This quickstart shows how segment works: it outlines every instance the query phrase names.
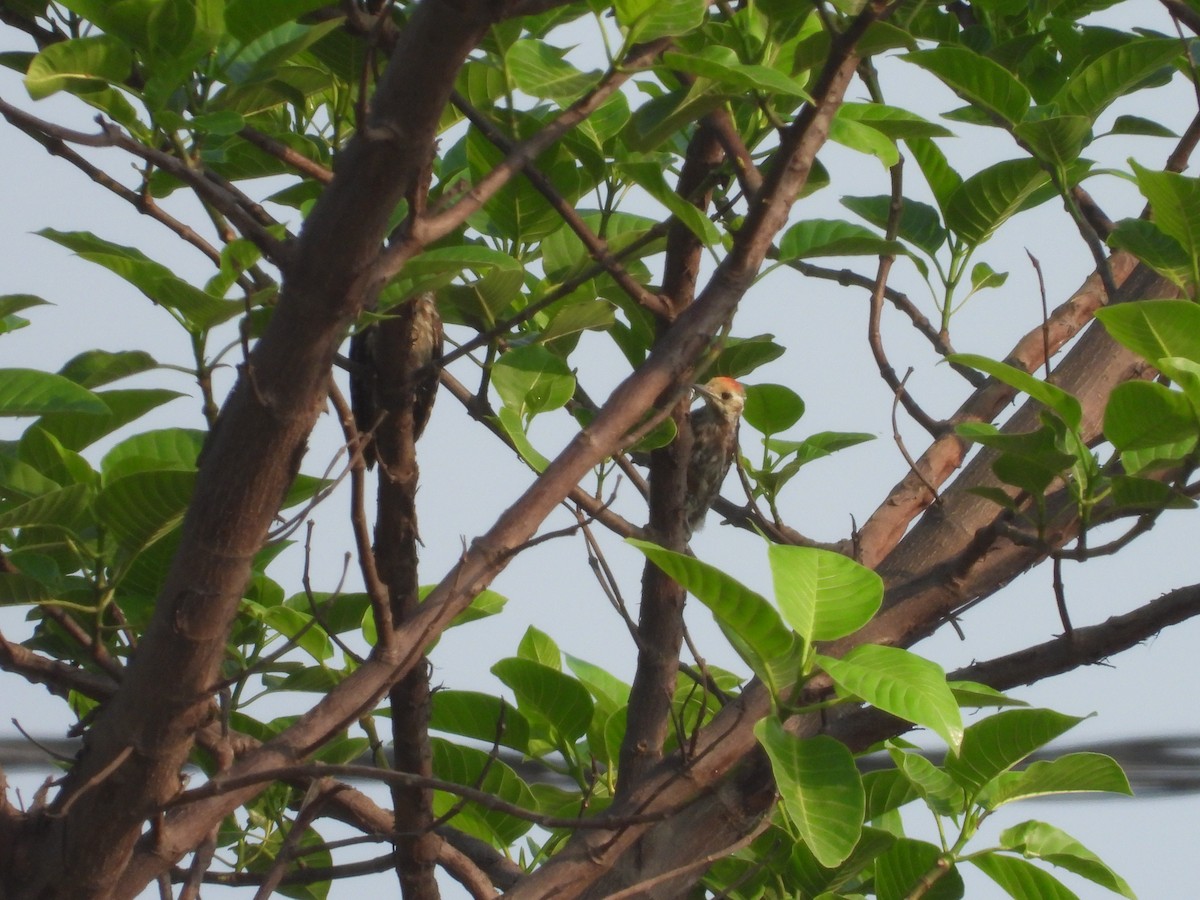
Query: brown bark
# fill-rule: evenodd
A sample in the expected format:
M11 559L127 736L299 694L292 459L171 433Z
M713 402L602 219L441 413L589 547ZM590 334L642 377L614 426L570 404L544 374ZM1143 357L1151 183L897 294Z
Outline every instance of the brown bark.
M683 639L683 614L686 591L648 560L643 570L638 632L638 661L631 690L626 730L620 754L618 792L622 793L637 782L646 769L660 761L671 724L671 712ZM686 476L693 445L685 399L673 412L678 434L676 441L651 453L651 468L648 533L658 545L683 552L690 534L685 513ZM681 221L673 220L668 230L663 293L669 306L669 318L674 318L693 301L702 249L701 241ZM724 157L710 130L701 127L692 139L678 185L678 193L703 210L710 204L711 188L704 190Z
M308 434L323 406L333 357L348 324L368 299L361 275L377 257L391 211L420 176L431 154L439 117L458 67L494 18L492 4L430 0L417 6L377 93L368 128L351 142L341 161L340 170L307 221L272 320L244 368L209 441L179 549L156 606L156 612L122 685L86 736L85 749L47 813L29 818L24 836L29 845L20 870L8 873L13 897L110 897L148 818L178 791L180 769L195 735L211 714L210 696L224 652L226 635L243 593L252 560L299 466Z
M378 324L378 352L374 354L376 394L382 420L376 431L376 447L379 464L378 513L375 530L375 552L381 578L388 585L391 623L402 623L414 614L419 606L417 496L419 473L416 455L415 394L415 369L423 365L414 352L413 336L415 303L409 302L397 315ZM404 899L423 900L440 896L434 872L439 841L433 833L432 793L426 789L396 785L391 788L394 814L396 869ZM425 776L433 775L428 731L429 705L428 661L423 657L389 691L393 745L393 766L398 770Z

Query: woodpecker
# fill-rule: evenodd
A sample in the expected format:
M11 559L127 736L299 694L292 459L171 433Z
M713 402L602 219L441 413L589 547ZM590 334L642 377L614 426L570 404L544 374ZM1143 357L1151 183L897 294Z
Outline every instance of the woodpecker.
M687 492L684 507L689 532L697 530L702 526L709 507L715 499L737 452L739 422L745 403L745 389L737 380L725 376L717 376L703 385L695 385L694 390L704 398L704 406L690 413L689 420L693 443L686 476Z
M413 441L420 437L430 416L439 380L437 364L443 356L443 328L433 292L426 292L415 296L406 302L394 319L377 323L359 331L351 339L349 358L354 365L350 377L351 405L359 434L371 433L379 424L383 414L405 402L411 402L413 409ZM367 467L372 468L377 457L373 442L367 442L362 451ZM384 384L383 379L407 384ZM380 357L383 352L389 353L386 359Z

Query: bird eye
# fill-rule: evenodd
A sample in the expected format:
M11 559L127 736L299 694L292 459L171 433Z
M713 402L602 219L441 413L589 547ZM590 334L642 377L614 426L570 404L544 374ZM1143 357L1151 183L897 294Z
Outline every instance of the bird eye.
M733 395L731 391L724 391L722 394L722 399L727 399L725 400L732 399Z

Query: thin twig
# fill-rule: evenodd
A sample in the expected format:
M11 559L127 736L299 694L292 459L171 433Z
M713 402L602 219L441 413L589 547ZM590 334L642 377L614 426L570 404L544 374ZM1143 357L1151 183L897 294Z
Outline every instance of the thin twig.
M946 335L933 325L906 294L886 285L882 296L908 318L915 329L926 338L937 353L944 357L954 354L955 350ZM788 261L788 266L806 276L832 281L844 286L858 286L872 291L877 280L845 268L837 270L815 265L801 260ZM975 387L981 387L987 380L985 376L975 370L952 362L951 367Z
M258 204L249 203L248 209L242 205L245 196L227 182L223 184L210 173L193 167L168 153L145 145L126 135L119 127L98 117L101 133L91 134L61 127L31 115L0 98L0 115L19 127L23 125L66 143L95 147L116 147L150 163L188 184L202 201L209 204L236 224L243 234L257 246L266 257L284 269L289 260L288 245L278 239L268 231L268 225L262 220L265 215ZM268 218L270 225L276 224Z
M516 448L511 439L499 424L494 410L486 402L481 400L449 372L442 370L441 382L447 389L464 407L471 416L478 421L515 452ZM593 497L577 485L568 493L568 498L585 510L595 520L621 537L635 537L641 535L642 530L614 512L605 502Z
M130 745L126 745L114 757L109 763L70 794L62 805L47 814L54 818L62 818L66 817L74 803L90 790L98 786L120 767L133 754L134 748Z
M265 152L288 164L298 172L323 184L327 184L333 180L333 171L307 158L276 138L269 136L250 126L245 126L237 135Z
M1056 605L1062 626L1064 630L1063 635L1069 638L1074 631L1066 604L1065 589L1062 574L1062 557L1056 554L1052 558L1052 582Z
M200 900L200 890L215 855L219 827L214 827L206 838L194 852L192 862L188 869L178 900Z
M336 777L381 781L387 783L442 791L463 797L488 809L504 813L546 828L566 828L608 830L626 825L648 824L665 820L679 810L665 810L660 812L616 817L601 815L591 819L546 815L534 812L503 800L490 793L441 779L359 765L332 765L313 763L268 768L238 776L218 778L192 790L184 791L167 802L167 808L180 807L247 787L296 778L313 778ZM126 755L131 752L133 748L126 748Z
M915 370L910 366L900 381L894 396L891 412L891 422L894 441L911 472L918 477L932 496L932 504L941 504L941 498L937 489L924 475L907 449L899 430L897 414L901 396L905 392L907 381Z
M1049 312L1045 282L1042 268L1039 260L1026 248L1027 255L1036 273L1039 286L1042 318L1043 358L1045 377L1048 381L1052 373L1049 328Z
M578 274L565 281L508 318L483 331L453 350L445 354L441 362L443 367L508 333L517 326L531 319L556 302L568 296L580 287L605 271L601 263L593 263ZM667 229L667 222L659 222L650 227L645 233L618 251L610 253L610 257L618 263L633 256L664 236Z
M304 560L302 574L302 585L313 618L320 626L333 643L340 649L345 657L359 666L364 660L340 638L324 619L323 613L316 601L312 587L310 571L311 555L311 544L315 523L310 521L307 528L304 549ZM341 591L349 561L350 554L346 553L342 575L337 587L323 605L328 606L335 602Z
M621 594L619 585L614 574L609 566L598 542L585 521L581 511L576 509L575 513L580 523L580 531L584 539L588 554L588 562L603 592L624 623L635 643L641 639L636 625Z
M378 571L366 514L365 499L365 466L361 453L361 441L357 433L352 410L336 385L330 381L329 396L342 427L347 447L353 448L353 458L350 468L351 492L351 520L361 573L371 605L376 627L377 639L385 649L393 639L394 624L391 615L389 591Z
M124 667L111 656L104 644L85 631L66 610L51 604L43 604L41 608L44 616L55 623L75 642L84 649L96 664L114 679L120 681L124 675Z
M888 359L881 337L881 316L887 280L895 258L893 254L881 254L877 274L871 293L868 329L868 343L876 362L879 374L905 408L909 415L935 439L945 432L945 423L938 422L928 415L904 388L902 383ZM885 238L890 241L895 241L903 205L903 157L890 170L892 192Z
M536 189L582 242L590 257L607 272L632 301L658 315L666 315L669 311L668 300L653 293L631 276L610 251L606 242L593 232L576 210L530 159L523 164L522 172L531 185ZM512 154L515 146L505 135L460 94L456 91L451 94L451 101L466 117L494 146L507 155Z
M670 38L662 38L648 44L636 46L621 63L608 72L598 85L532 137L515 145L511 153L449 208L444 211L421 217L413 222L408 237L396 242L378 258L369 277L369 282L382 285L392 278L417 251L456 229L498 192L529 162L535 159L561 137L589 116L636 73L650 65L671 42Z
M303 834L308 830L329 797L327 792L320 791L315 782L309 789L303 801L299 812L283 841L267 874L255 895L253 900L266 900L275 893L275 889L280 883L287 867L293 859ZM333 791L338 791L338 787L334 786Z
M762 820L747 834L722 849L690 861L682 865L666 871L624 889L608 895L606 900L621 900L642 895L650 888L688 873L701 870L751 844L770 824L770 816L764 816Z

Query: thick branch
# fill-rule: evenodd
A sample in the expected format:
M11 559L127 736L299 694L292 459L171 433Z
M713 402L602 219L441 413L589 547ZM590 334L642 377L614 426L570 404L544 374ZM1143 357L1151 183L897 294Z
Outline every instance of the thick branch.
M624 792L637 783L642 773L660 760L669 731L683 635L683 611L687 592L648 560L643 571L638 637L638 662L631 690L627 726L620 754L618 792ZM656 544L682 552L689 538L685 512L686 476L693 443L685 403L676 405L674 413L678 434L676 441L651 453L650 531ZM674 219L668 229L664 292L672 319L692 302L703 244L681 221ZM703 210L707 206L712 189L697 197L725 157L711 130L703 126L693 135L680 177L677 192Z
M142 875L125 873L124 887L115 887L146 819L178 790L178 776L195 732L209 715L208 693L216 683L228 629L240 602L253 558L297 470L308 435L324 403L332 361L347 326L366 301L358 275L374 261L386 233L391 212L425 169L448 92L459 66L492 21L491 3L430 0L416 7L374 101L371 127L353 140L343 155L341 169L309 216L271 322L243 370L208 442L177 553L155 607L155 614L122 686L90 731L78 766L66 781L47 821L30 823L44 853L29 861L30 871L10 881L23 883L29 896L132 896L177 858L159 860ZM187 843L190 850L206 832L211 822Z

